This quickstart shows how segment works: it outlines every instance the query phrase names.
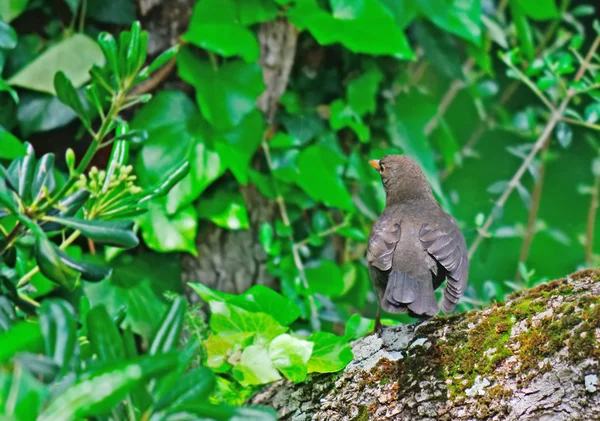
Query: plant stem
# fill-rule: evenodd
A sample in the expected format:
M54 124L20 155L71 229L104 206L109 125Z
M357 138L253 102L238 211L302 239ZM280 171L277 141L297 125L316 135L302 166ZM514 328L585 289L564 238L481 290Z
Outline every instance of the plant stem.
M30 281L32 277L36 275L40 270L39 266L36 266L32 269L21 278L17 284L17 288L23 287L25 285ZM63 241L59 247L62 250L64 250L76 240L80 236L81 232L79 231L74 231L67 239Z
M582 126L591 129L595 130L600 131L600 125L586 122L567 117L563 117L561 120L572 124Z
M519 80L526 84L546 106L550 112L554 112L554 104L549 100L546 97L541 90L537 87L535 83L520 70L513 64L507 60L503 60L511 70L512 70L519 76Z
M322 238L334 233L338 230L347 226L348 225L348 221L346 219L345 221L341 223L331 227L323 231L318 233L317 236ZM309 243L310 242L310 238L306 238L294 244L294 247L300 248L302 246Z
M593 250L594 236L596 216L599 205L600 183L600 175L595 176L593 189L591 197L590 206L588 211L586 233L585 257L586 265L591 268L593 262Z
M547 141L542 150L542 157L539 170L539 175L533 191L531 207L529 211L528 220L526 229L520 253L519 262L526 263L530 250L533 239L535 235L535 223L536 223L539 211L541 198L546 171L545 157L547 155L550 142ZM518 282L521 278L521 274L519 270L516 271L515 278Z
M563 115L570 101L576 93L575 89L570 88L566 96L556 110L552 111L551 116L542 133L535 143L531 151L527 156L509 183L507 187L495 205L496 209L503 208L509 196L519 183L521 178L535 157L549 139L556 125L563 117ZM492 211L488 216L486 220L472 244L469 250L469 258L471 258L477 249L483 239L489 235L488 231L494 221L496 213ZM589 64L600 44L600 35L594 41L584 61L578 71L575 77L575 82L578 82L583 76Z
M0 250L0 255L1 255L12 246L17 239L19 234L21 230L21 226L20 222L17 221L16 225L13 228L6 238L6 243L4 247Z
M276 182L274 179L273 184L276 195L276 200L284 225L290 229L290 233L288 237L292 245L292 256L302 284L306 291L310 290L304 266L294 239L292 227L289 217L284 199L280 192ZM307 297L310 313L310 322L311 326L314 331L320 331L321 325L318 315L315 299L313 295L307 292ZM265 139L262 143L262 148L265 155L266 161L270 171L273 172L273 166L269 147Z

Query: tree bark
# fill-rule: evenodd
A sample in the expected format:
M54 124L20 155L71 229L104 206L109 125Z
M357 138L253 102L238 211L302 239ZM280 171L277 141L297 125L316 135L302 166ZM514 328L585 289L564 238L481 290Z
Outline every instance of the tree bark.
M253 398L252 403L272 406L278 411L281 420L441 420L537 420L541 421L600 420L600 269L580 271L569 276L513 295L504 303L494 304L489 308L451 316L434 318L420 325L405 325L385 328L378 334L371 334L353 343L354 359L342 373L313 375L304 383L279 382L271 385Z

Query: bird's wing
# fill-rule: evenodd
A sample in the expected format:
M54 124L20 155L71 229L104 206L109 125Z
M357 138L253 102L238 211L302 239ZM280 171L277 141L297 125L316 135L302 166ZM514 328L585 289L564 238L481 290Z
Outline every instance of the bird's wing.
M366 255L368 263L373 266L382 271L387 271L391 269L393 255L397 244L400 239L401 231L400 223L384 223L387 221L382 221L374 226L370 235L367 248Z
M469 265L466 244L464 238L457 225L453 222L449 228L437 228L427 223L423 224L419 232L419 238L425 250L441 265L446 269L448 273L442 306L443 311L447 314L452 311L465 291L467 283Z

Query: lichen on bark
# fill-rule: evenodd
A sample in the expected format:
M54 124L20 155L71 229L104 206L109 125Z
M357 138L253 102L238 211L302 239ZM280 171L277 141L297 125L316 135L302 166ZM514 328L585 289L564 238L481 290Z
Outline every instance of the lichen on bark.
M388 327L378 334L372 334L353 343L354 359L342 373L314 376L305 383L295 385L289 382L280 382L272 385L254 397L253 403L270 405L277 409L282 420L526 420L600 420L600 393L597 389L600 367L600 270L585 270L510 296L505 303L497 303L486 309L445 317L437 317L420 325Z

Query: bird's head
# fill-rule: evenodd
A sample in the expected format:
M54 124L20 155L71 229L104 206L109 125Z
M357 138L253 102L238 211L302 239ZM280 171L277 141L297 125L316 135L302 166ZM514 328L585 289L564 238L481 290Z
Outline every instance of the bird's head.
M424 197L433 198L431 188L422 170L415 160L407 156L401 155L389 155L377 160L372 160L368 163L380 173L382 181L386 194L386 203L391 204L397 202Z

